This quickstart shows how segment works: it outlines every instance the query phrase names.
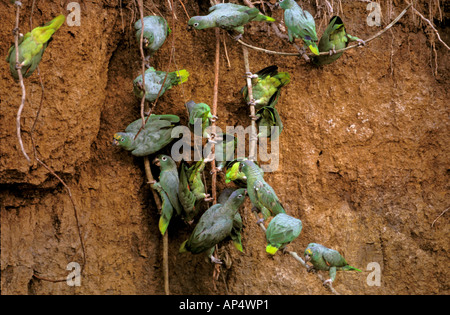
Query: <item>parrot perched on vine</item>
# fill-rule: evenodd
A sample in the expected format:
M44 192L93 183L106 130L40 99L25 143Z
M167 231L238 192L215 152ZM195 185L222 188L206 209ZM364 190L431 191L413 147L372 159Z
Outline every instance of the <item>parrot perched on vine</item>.
M209 8L209 14L205 16L194 16L188 21L188 25L200 30L214 27L218 27L230 31L234 30L241 34L244 34L244 25L249 22L254 21L259 21L272 22L276 19L261 14L258 9L236 4L228 3L219 3Z
M294 0L279 0L279 6L285 10L284 13L285 24L288 31L289 42L293 42L294 38L301 38L309 48L315 55L319 55L319 51L316 43L314 42L318 40L316 32L315 23L313 16L307 11L302 9Z
M240 171L244 173L247 179L247 192L252 203L256 210L262 213L264 220L280 213L286 213L284 208L273 189L264 179L260 168L251 160L244 160L240 162L241 167Z
M177 166L174 160L170 157L166 155L160 154L153 160L153 164L157 165L160 169L159 182L153 183L154 186L160 186L162 190L166 193L169 200L171 204L175 210L178 216L181 216L183 210L178 196L179 192L179 180Z
M328 26L325 30L319 42L319 46L318 47L320 52L329 52L329 55L321 55L312 57L312 62L317 65L324 65L329 64L337 60L342 56L343 52L337 53L335 51L347 47L350 41L356 41L360 44L364 46L365 42L357 37L351 35L346 32L344 24L339 16L332 17Z
M237 211L233 219L233 228L232 228L230 236L236 249L237 249L242 252L243 252L243 248L242 244L241 233L243 228L243 224L241 215L240 215L239 211ZM233 192L234 190L229 188L225 188L221 193L218 198L218 203L223 204L226 202Z
M274 256L278 249L283 249L286 245L290 243L299 236L302 229L302 224L301 220L288 215L284 213L279 213L271 220L267 228L266 233L267 246L266 247L266 252Z
M283 129L283 125L280 117L276 108L268 106L264 106L255 113L257 118L256 122L258 126L258 137L265 137L270 138L273 140L277 138Z
M208 138L209 136L208 132L205 130L212 124L210 123L218 117L211 115L211 108L205 103L196 103L191 100L186 103L185 105L189 113L189 125L191 129L196 135L201 136ZM195 127L195 123L198 118L201 122L201 133L199 133Z
M260 109L265 106L269 106L273 107L277 104L280 93L282 87L286 85L290 82L290 77L289 73L285 72L278 72L278 68L276 65L272 65L265 68L259 71L255 74L249 74L251 78L252 86L252 93L255 105L255 109L256 111ZM248 104L250 101L248 95L248 89L247 84L241 88L241 93Z
M314 243L310 243L305 250L304 254L305 258L305 262L310 262L314 267L308 266L308 272L315 270L324 270L329 271L330 278L324 281L324 285L331 284L335 279L336 275L336 271L340 270L345 271L349 270L353 270L361 272L361 270L351 266L347 263L343 256L337 251L326 247L320 244Z
M187 81L189 74L185 69L168 73L166 78L166 72L160 71L156 71L152 66L145 71L145 98L148 102L152 102L156 100L158 96L162 96L166 90L171 89L173 86L181 84ZM133 90L136 97L142 99L144 92L144 88L142 80L142 73L133 82Z
M179 252L184 252L188 251L194 254L198 254L204 252L210 257L212 262L217 263L221 263L221 261L213 256L214 246L230 235L233 228L233 224L234 218L239 208L245 200L245 189L241 188L234 191L224 204L217 203L208 209L201 217L189 238L181 244Z
M144 49L147 54L146 59L150 58L164 43L167 37L171 32L167 22L163 17L159 16L147 16L143 18L144 25L143 44ZM142 31L142 23L141 19L136 22L134 26L136 30L136 38L139 45Z
M140 119L136 120L127 126L124 132L118 132L113 135L113 145L119 146L128 151L131 151L131 154L137 156L147 156L160 150L172 141L173 139L171 135L172 130L181 119L175 115L151 115L146 124L144 129L140 130L142 126L142 120ZM135 136L139 131L139 135Z
M205 187L202 178L202 173L206 165L205 160L199 161L190 168L184 160L180 162L179 173L179 201L183 208L183 212L182 217L186 222L191 223L195 216L198 214L199 208L198 202L201 200L210 201L210 195L205 193Z
M24 78L29 77L34 72L42 58L43 54L49 43L53 34L61 27L65 20L65 15L59 15L43 26L34 28L31 32L26 33L23 37L19 38L18 46L19 50L19 61L21 65L21 72ZM6 59L10 66L10 71L14 79L18 80L19 76L16 67L16 54L15 45L12 45L8 52Z

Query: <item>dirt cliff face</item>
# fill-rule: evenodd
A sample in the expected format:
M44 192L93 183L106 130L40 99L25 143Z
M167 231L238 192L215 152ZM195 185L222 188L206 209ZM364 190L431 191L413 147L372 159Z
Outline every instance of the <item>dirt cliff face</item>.
M332 65L316 68L297 57L266 54L249 48L250 69L254 72L273 64L290 73L291 81L282 91L277 107L284 125L279 144L279 168L265 176L290 214L303 220L303 232L288 248L301 256L308 243L315 242L340 251L350 264L364 272L338 272L334 288L341 294L449 294L448 213L443 213L449 207L448 50L438 42L431 28L410 10L395 26L363 48L351 49ZM132 81L141 71L139 50L134 38L133 24L139 12L133 1L102 1L82 1L80 26L63 25L55 34L40 64L45 96L34 136L39 157L67 183L77 206L80 230L85 246L86 262L81 278L81 286L68 286L66 282L50 282L36 278L64 279L71 271L65 269L70 262L82 263L83 257L71 200L64 186L36 161L30 167L20 152L16 135L15 119L21 96L20 86L10 76L7 62L0 63L0 130L1 294L163 294L162 238L158 230L159 215L146 181L142 159L112 146L112 135L139 117L139 101L132 93ZM169 226L169 261L171 294L329 294L315 275L309 273L289 255L278 253L271 259L265 252L265 236L258 227L248 199L240 210L243 217L243 253L238 252L228 240L220 244L219 255L224 261L218 281L212 281L213 267L202 255L180 254L177 249L194 228L174 219ZM191 73L187 82L168 91L158 101L155 112L180 115L183 125L187 120L184 103L191 99L212 105L214 77L215 30L187 31L187 15L179 1L174 1L176 21L166 1L145 1L145 15L158 14L167 18L173 33L150 62L158 70L186 69ZM227 54L221 46L218 106L219 126L249 126L248 110L238 91L245 84L242 45L223 35ZM382 27L367 26L367 2L339 1L332 9L342 17L350 34L366 39L382 29L407 6L403 1L381 1ZM25 80L27 100L22 119L24 145L30 157L34 157L30 133L41 100L41 86L36 72ZM243 41L274 51L296 52L291 45L278 37L261 22L247 24ZM439 8L434 2L417 1L416 8L433 19L443 40L448 43L448 5ZM0 5L2 20L0 55L5 57L10 46L15 20L15 7L4 0ZM60 14L68 14L65 3L58 1L36 1L33 13L33 28ZM331 14L322 1L303 1L306 8L315 15L318 34L322 33ZM21 33L29 30L32 1L22 1ZM184 0L188 16L206 15L208 5ZM373 261L381 267L381 286L369 286L372 269L366 270ZM282 10L263 8L278 21L282 21ZM218 191L225 187L224 174L218 173ZM172 44L176 51L169 67Z

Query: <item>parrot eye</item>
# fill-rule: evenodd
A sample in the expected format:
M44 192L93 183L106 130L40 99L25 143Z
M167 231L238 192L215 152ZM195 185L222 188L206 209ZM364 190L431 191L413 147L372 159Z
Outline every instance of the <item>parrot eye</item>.
M242 198L242 194L241 193L238 197L238 198Z
M121 138L120 140L121 142L125 141L125 138Z
M192 25L195 27L199 26L199 23L197 22Z
M162 160L165 161L168 159L166 157L162 157Z

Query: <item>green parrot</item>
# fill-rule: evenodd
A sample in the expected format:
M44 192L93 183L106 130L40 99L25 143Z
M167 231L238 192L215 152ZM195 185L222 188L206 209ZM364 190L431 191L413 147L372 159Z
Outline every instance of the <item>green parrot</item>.
M31 32L26 33L23 37L19 38L19 61L22 67L21 72L24 78L29 77L34 72L42 58L43 54L49 43L53 34L61 27L65 20L65 15L59 15L43 26L34 28ZM15 80L20 79L16 67L16 54L15 45L12 45L8 52L6 59L10 66L10 71Z
M243 228L243 224L241 215L240 215L239 211L237 211L233 219L233 228L232 228L230 236L236 249L237 249L242 252L243 252L243 248L242 244L241 233ZM220 194L218 199L218 203L223 204L226 202L233 192L234 190L229 188L225 188Z
M205 187L202 180L202 173L206 165L204 160L199 161L190 168L184 160L180 162L179 173L179 200L183 208L183 212L182 217L186 222L191 223L196 215L198 214L199 208L198 201L202 200L209 201L211 200L210 195L205 193Z
M225 183L229 183L232 181L235 183L239 186L245 187L247 186L246 179L247 179L244 173L240 171L240 161L236 160L235 160L227 164L225 179Z
M283 130L283 125L280 117L275 107L265 106L258 110L256 114L257 119L256 121L258 125L258 137L267 137L272 139L276 139Z
M273 215L276 215L280 213L286 213L274 190L264 179L260 168L251 160L244 160L240 162L241 169L239 170L244 173L247 178L247 192L254 207L263 214L264 220Z
M209 106L205 103L196 103L191 100L186 103L185 105L189 113L189 125L196 135L206 137L204 138L209 138L209 134L206 130L217 117L211 114L211 110ZM201 132L200 135L195 127L195 123L196 119L201 119Z
M164 43L167 37L171 32L167 22L163 17L159 16L147 16L143 18L144 24L143 46L145 51L147 55L146 59L150 58ZM134 26L137 31L136 36L137 41L140 45L140 41L142 29L142 21L138 20Z
M273 107L277 104L280 94L280 90L283 86L287 85L290 81L290 77L289 73L285 72L278 72L278 68L276 65L272 65L265 68L259 71L255 74L249 74L252 84L252 93L254 101L255 106L255 110L259 110L261 108L265 106L269 106ZM241 93L248 104L250 102L248 95L248 89L247 84L241 88Z
M160 169L159 182L153 183L154 186L160 186L162 190L166 193L169 200L178 215L181 216L183 211L182 206L179 200L179 180L177 167L175 161L170 157L166 155L160 154L153 160L153 164L157 165Z
M304 42L315 55L319 55L319 51L316 43L314 42L318 40L316 32L315 23L313 16L307 11L302 9L294 0L279 0L279 6L285 10L284 13L285 24L288 31L289 42L293 42L294 38L301 37Z
M232 181L237 185L242 188L246 188L247 186L247 178L245 174L241 171L241 167L240 162L247 159L248 158L239 158L227 163L226 169L225 180L226 183L230 183ZM263 177L264 173L262 169L258 167L261 175ZM258 166L256 162L255 161L255 165Z
M304 253L305 258L305 262L310 262L314 267L308 266L308 272L315 270L324 270L329 271L330 279L324 280L324 285L329 284L330 286L335 279L337 270L341 270L345 271L349 270L353 270L361 272L362 271L358 269L349 265L341 254L335 250L326 247L320 244L314 243L309 243Z
M167 194L164 190L163 190L161 185L157 183L155 183L153 187L157 190L161 198L162 204L161 213L159 223L159 229L162 235L164 235L167 229L171 219L173 215L173 207Z
M267 246L266 247L266 252L274 256L278 249L283 249L296 238L299 236L302 229L302 224L301 220L288 215L284 213L279 213L271 220L267 228L266 233Z
M205 16L194 16L188 21L188 25L200 30L215 27L219 27L229 31L233 30L239 32L241 35L244 34L244 25L251 21L261 21L272 22L276 19L261 14L257 8L251 8L246 6L229 3L219 3L209 8L209 14Z
M164 94L166 90L171 89L174 85L178 85L187 81L189 74L185 69L168 73L167 78L166 77L166 72L160 71L156 71L152 66L145 71L145 99L150 102L155 101L161 89L160 97ZM134 93L138 98L142 99L144 91L144 88L142 82L142 74L133 81L133 89ZM165 77L167 79L164 81Z
M324 65L329 64L337 60L342 56L343 52L337 53L335 51L347 47L350 41L356 41L361 44L365 46L365 42L357 37L351 35L346 32L344 24L339 16L332 17L328 26L325 30L319 42L319 46L318 47L320 52L329 52L329 55L321 55L312 57L312 62L317 65Z
M131 151L131 154L137 156L144 156L149 155L158 151L170 143L173 139L171 135L172 130L181 119L175 115L151 115L146 124L144 129L140 131L137 137L136 136L142 125L142 120L139 119L128 125L124 132L118 132L113 135L113 145L119 146L128 151Z
M232 234L234 218L239 208L245 200L245 189L241 188L234 191L230 196L227 201L223 204L218 203L209 208L201 217L189 238L181 244L179 252L184 252L188 251L195 255L205 251L214 263L221 263L221 261L213 256L214 246Z

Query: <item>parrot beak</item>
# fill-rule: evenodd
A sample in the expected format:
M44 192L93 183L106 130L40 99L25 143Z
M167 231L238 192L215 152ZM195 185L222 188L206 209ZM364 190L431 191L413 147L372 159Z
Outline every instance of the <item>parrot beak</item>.
M159 167L160 166L160 162L158 158L156 158L151 162L154 164L158 166Z
M306 256L305 254L305 262L306 262L310 261L311 257L307 254Z
M112 144L114 146L118 146L119 144L119 142L115 139L113 139Z

